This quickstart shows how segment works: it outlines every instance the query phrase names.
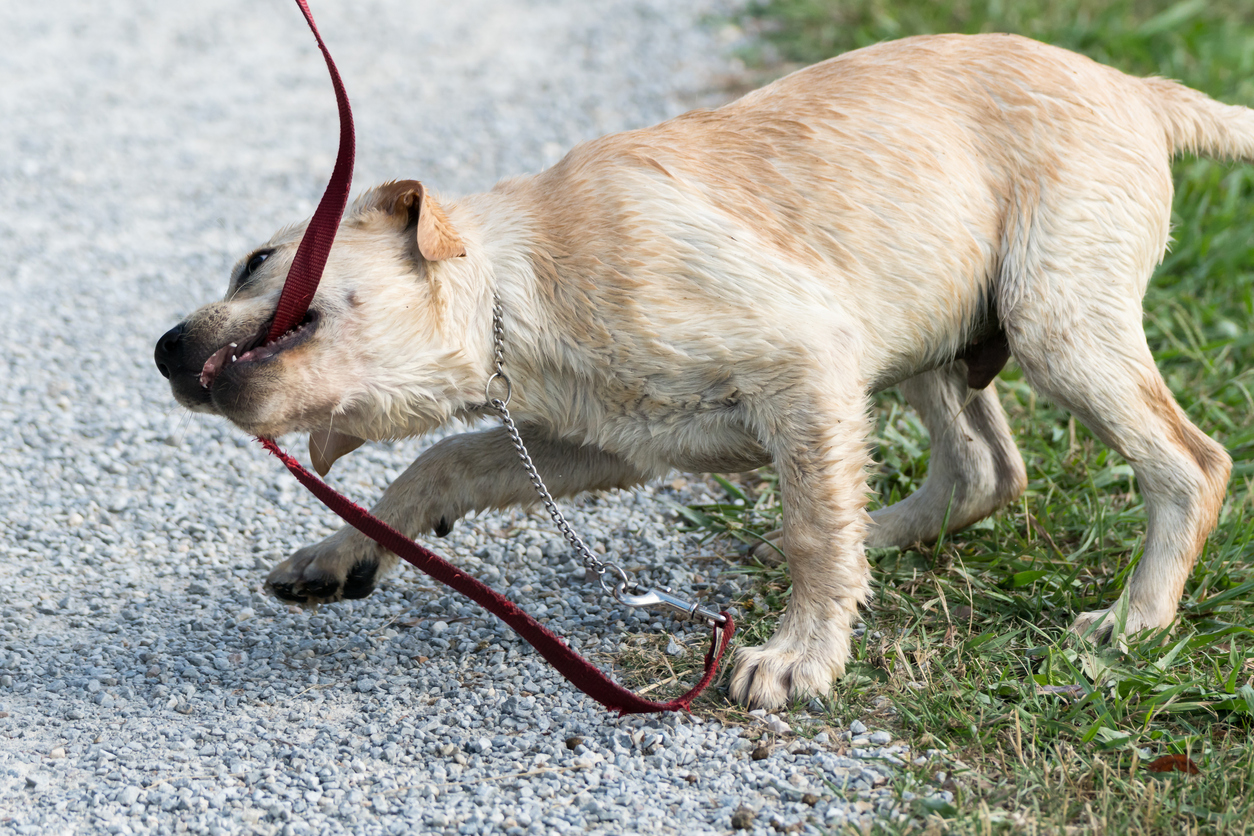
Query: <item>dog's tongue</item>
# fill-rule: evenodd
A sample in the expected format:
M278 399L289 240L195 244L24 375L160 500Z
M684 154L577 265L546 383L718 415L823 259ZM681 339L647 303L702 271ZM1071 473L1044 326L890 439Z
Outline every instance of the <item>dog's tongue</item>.
M203 388L210 389L218 372L227 361L229 354L234 348L234 344L228 344L209 357L206 361L199 376L199 380Z

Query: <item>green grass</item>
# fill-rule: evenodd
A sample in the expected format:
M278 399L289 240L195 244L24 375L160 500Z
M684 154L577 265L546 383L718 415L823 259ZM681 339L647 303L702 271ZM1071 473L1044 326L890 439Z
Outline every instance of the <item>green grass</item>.
M935 810L921 809L897 831L976 833L1242 833L1254 826L1254 686L1254 565L1254 419L1254 169L1186 158L1176 164L1175 242L1146 295L1146 330L1161 371L1193 422L1227 446L1236 464L1219 525L1185 590L1178 622L1169 632L1130 639L1123 647L1094 648L1065 640L1065 628L1077 613L1113 603L1144 543L1145 509L1130 468L1060 410L1036 398L1012 364L997 384L1029 470L1029 490L1014 506L931 547L871 553L876 591L847 676L830 697L828 720L835 726L869 714L919 749L946 748L957 769L957 803ZM887 0L771 0L750 10L746 22L762 44L747 57L780 70L882 40L927 32L1013 31L1079 51L1132 73L1172 76L1225 101L1254 106L1254 5L1245 0L1123 0L971 0L967 2L891 2ZM888 504L918 488L927 472L927 434L899 396L890 391L878 398L877 502ZM714 536L751 542L778 524L779 496L770 472L722 484L729 500L683 511L690 526ZM739 604L747 613L741 642L764 641L787 600L788 578L780 567L757 566L755 587ZM1146 758L1186 753L1202 774L1151 773ZM937 765L901 777L900 791L929 785Z

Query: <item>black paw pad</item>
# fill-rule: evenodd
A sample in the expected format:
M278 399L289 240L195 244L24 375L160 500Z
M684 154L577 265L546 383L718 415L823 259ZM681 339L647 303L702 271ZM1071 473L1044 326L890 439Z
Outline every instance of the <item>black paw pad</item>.
M451 531L453 526L446 518L442 516L436 525L434 531L435 535L440 538L446 537Z
M303 590L308 596L323 599L331 599L336 597L340 587L339 580L328 574L311 579L307 579L302 583Z
M268 585L269 591L276 597L282 600L293 603L307 603L307 597L296 592L294 586L289 583L272 583Z
M373 591L379 563L377 558L363 559L355 564L346 576L343 586L343 597L347 599L357 599L366 597Z

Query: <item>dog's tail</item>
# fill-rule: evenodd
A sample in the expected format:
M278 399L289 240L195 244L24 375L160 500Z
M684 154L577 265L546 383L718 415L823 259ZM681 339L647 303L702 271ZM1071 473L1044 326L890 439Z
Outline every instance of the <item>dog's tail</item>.
M1254 163L1254 110L1240 106L1225 105L1197 91L1171 80L1155 77L1143 79L1151 94L1150 105L1158 112L1169 141L1175 153L1186 152L1205 157L1233 159Z

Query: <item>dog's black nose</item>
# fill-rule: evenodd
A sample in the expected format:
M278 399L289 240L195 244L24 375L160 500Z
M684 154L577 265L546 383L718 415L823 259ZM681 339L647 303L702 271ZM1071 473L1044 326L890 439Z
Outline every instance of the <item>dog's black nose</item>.
M155 360L158 370L167 380L171 378L173 369L178 366L178 355L181 349L180 343L185 330L185 323L181 323L165 333L157 342L155 352Z

